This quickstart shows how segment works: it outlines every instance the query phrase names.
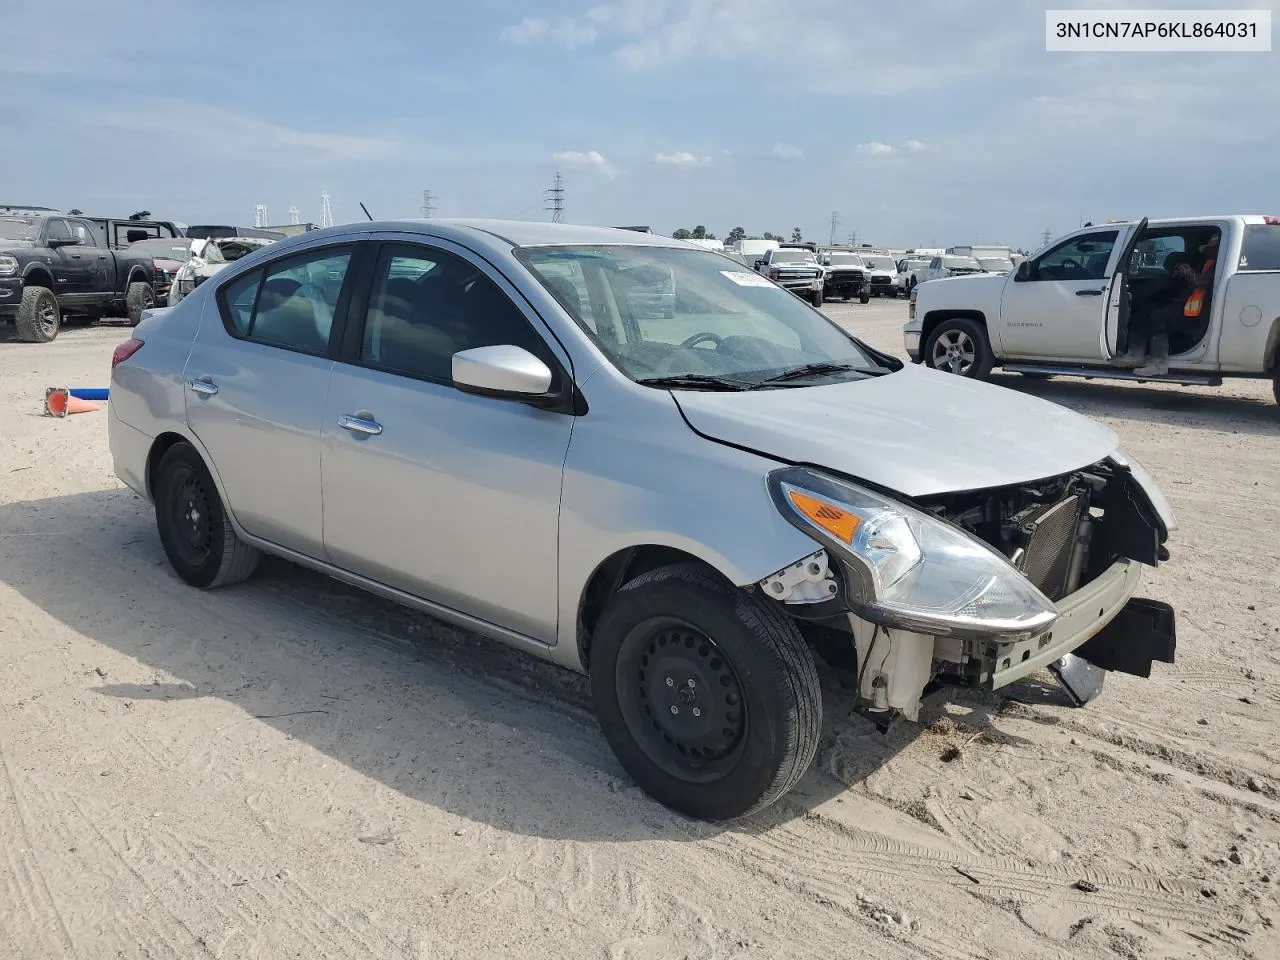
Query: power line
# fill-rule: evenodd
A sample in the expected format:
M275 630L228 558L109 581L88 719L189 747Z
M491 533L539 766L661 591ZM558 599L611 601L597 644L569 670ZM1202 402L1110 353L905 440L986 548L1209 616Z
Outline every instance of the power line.
M546 191L547 197L547 203L546 208L552 213L552 222L558 223L563 222L565 192L561 173L557 171L554 176L553 187Z
M435 207L432 194L430 190L424 189L422 193L422 199L421 214L422 218L426 219L431 217Z

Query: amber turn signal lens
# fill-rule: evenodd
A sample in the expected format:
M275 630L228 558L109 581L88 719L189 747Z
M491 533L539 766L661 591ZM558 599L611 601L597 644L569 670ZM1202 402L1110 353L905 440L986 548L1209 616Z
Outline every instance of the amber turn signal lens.
M855 515L833 504L792 489L787 494L796 509L815 524L847 544L851 544L861 520Z

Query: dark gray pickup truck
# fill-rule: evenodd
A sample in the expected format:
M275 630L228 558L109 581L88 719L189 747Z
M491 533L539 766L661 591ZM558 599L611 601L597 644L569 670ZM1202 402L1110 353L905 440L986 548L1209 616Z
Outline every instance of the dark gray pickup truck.
M0 213L0 322L13 322L19 338L29 342L49 342L57 336L64 316L90 319L125 314L136 325L144 310L156 305L153 259L147 254L109 248L104 231L89 219L31 210L18 214Z

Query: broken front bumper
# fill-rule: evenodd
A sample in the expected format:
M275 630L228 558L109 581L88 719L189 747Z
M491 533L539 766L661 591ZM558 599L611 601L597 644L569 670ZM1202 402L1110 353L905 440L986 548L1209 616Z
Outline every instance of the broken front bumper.
M1056 604L1060 615L1049 630L1028 640L990 644L988 650L995 667L980 679L992 689L997 689L1053 664L1069 654L1076 654L1102 668L1149 676L1152 660L1172 662L1175 640L1172 611L1142 629L1142 611L1152 605L1150 601L1134 600L1134 594L1141 576L1141 564L1131 560L1119 560L1099 576Z

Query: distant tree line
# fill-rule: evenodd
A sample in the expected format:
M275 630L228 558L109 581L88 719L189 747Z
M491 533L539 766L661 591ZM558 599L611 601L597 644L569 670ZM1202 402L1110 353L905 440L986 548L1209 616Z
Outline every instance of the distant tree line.
M786 238L780 233L775 233L767 231L758 236L748 234L742 226L734 226L726 236L724 241L726 245L733 245L745 239L760 239L784 242ZM691 229L681 227L672 234L673 238L683 240L717 239L715 234L708 231L704 225L698 225ZM791 234L791 242L803 242L801 227L794 227Z

